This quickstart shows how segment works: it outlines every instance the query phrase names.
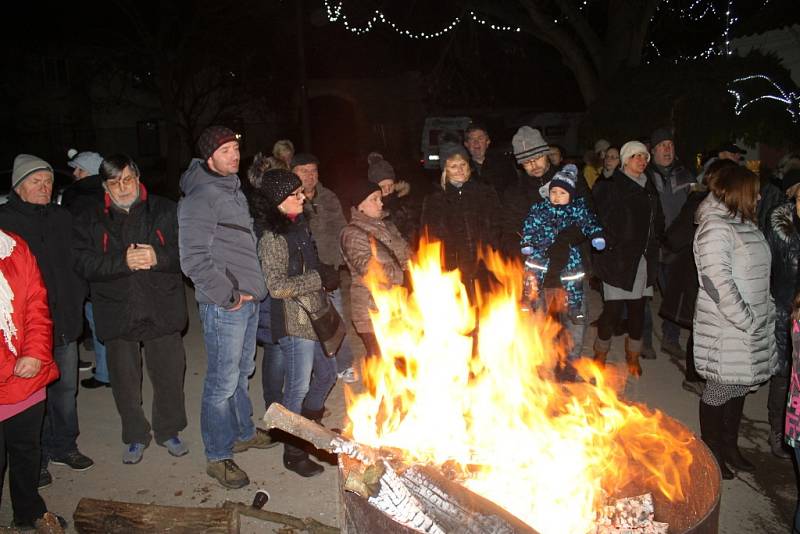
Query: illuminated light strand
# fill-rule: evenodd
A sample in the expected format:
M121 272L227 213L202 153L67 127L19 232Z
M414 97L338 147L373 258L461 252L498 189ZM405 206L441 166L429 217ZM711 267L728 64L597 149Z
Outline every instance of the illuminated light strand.
M401 27L391 20L380 10L375 10L373 16L360 27L351 24L343 10L343 4L340 0L334 6L330 0L324 0L329 22L341 22L347 30L357 35L367 34L379 22L389 26L397 33L403 36L414 39L431 39L441 37L451 31L462 22L462 18L457 16L448 24L438 31L430 32L415 32ZM521 28L492 23L478 16L472 11L468 11L469 16L472 21L496 31L511 32L521 32Z
M785 110L789 113L792 118L792 122L796 122L800 121L800 94L790 91L785 90L768 76L761 74L756 74L737 78L728 84L728 92L735 97L736 101L734 108L734 112L738 116L747 108L753 104L763 100L777 101L785 105ZM743 103L742 93L732 86L745 82L758 79L763 80L772 86L776 94L769 93L760 95Z

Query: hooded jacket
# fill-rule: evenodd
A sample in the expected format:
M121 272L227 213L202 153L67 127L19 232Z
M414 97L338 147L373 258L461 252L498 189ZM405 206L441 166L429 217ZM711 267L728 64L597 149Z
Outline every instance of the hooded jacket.
M83 330L83 316L82 309L87 290L86 283L72 268L72 238L73 218L67 210L55 204L39 205L23 201L15 191L10 191L7 204L0 206L0 228L13 232L21 236L27 243L37 260L47 291L50 314L53 322L53 344L59 346L75 340L80 336Z
M101 340L106 341L119 338L136 341L151 339L183 330L187 321L184 285L179 266L176 210L175 203L167 199L148 194L143 184L140 184L140 196L127 213L113 206L107 193L103 205L87 212L77 219L74 230L74 255L77 271L89 281L97 334ZM127 265L125 258L128 247L133 244L150 244L156 252L157 264L149 269L132 271Z
M207 303L229 308L235 306L241 293L252 295L257 302L266 297L266 286L257 255L257 240L253 231L252 218L237 175L223 177L214 173L199 159L193 159L188 168L181 177L180 186L184 195L178 205L180 263L183 271L194 283L196 300L200 303Z
M719 383L752 386L766 381L777 369L777 355L774 335L775 309L769 287L771 254L764 236L754 223L732 216L715 195L709 194L698 207L695 218L698 225L692 245L699 279L699 286L694 323L694 357L698 373L705 378Z

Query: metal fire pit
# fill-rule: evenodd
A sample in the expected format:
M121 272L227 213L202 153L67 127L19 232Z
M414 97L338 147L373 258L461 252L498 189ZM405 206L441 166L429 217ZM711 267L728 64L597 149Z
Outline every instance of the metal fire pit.
M669 523L669 533L718 534L721 478L719 468L710 451L701 440L695 437L688 445L694 459L690 468L688 487L684 488L686 501L670 502L656 488L637 483L631 483L615 497L633 496L648 492L652 493L655 503L655 520ZM344 534L362 534L385 533L412 534L416 531L399 524L368 503L366 499L342 489L353 461L343 455L339 455L339 473L340 523ZM520 534L536 534L536 531L491 501L477 495L458 484L448 481L442 476L437 479L437 483L470 509L487 515L494 514L500 516ZM665 415L664 426L669 432L689 431L683 424Z

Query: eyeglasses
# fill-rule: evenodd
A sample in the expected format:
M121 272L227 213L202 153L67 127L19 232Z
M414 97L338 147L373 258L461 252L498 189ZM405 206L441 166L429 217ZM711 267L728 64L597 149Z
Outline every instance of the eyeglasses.
M136 182L138 178L134 176L129 175L121 178L107 180L106 183L108 187L119 188L123 186L127 187L132 185Z

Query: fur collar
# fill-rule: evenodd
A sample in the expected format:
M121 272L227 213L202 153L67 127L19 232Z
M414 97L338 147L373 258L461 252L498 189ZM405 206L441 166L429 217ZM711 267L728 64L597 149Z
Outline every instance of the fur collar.
M774 234L784 242L789 242L790 240L800 238L800 229L798 229L798 218L796 214L795 203L791 202L779 206L774 209L770 216L770 224Z

